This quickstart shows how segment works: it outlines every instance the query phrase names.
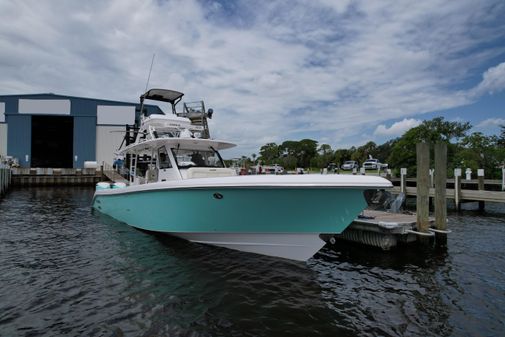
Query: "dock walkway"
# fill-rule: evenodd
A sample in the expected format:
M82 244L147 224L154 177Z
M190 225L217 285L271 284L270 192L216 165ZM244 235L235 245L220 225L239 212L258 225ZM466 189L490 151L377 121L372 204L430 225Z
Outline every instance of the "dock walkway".
M370 246L378 247L384 250L389 250L399 244L411 243L416 241L418 236L417 230L416 217L416 213L393 213L367 209L358 217L353 222L345 231L338 235L331 236L323 236L323 240L335 243L335 239L350 241ZM429 221L432 227L434 223L434 218L430 216Z
M505 191L475 190L461 189L459 197L461 201L477 201L498 202L505 203ZM405 190L407 196L416 196L417 192L416 187L406 187ZM455 199L455 189L446 189L446 199ZM394 186L391 191L394 193L400 193L401 189L399 186ZM430 187L429 193L429 197L435 197L435 189Z

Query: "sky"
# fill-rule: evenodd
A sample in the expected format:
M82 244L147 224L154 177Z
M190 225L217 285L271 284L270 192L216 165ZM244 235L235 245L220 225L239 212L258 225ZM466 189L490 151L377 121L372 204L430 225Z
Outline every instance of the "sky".
M203 100L215 113L210 123L211 137L234 142L239 146L222 154L226 158L257 153L265 143L309 138L328 144L334 149L361 145L371 140L379 144L396 137L425 120L440 116L452 121L469 121L475 127L471 130L495 135L505 120L505 4L502 0L353 1L349 0L276 1L114 0L86 1L0 0L0 95L15 94L48 93L135 102L145 89L153 54L155 55L149 88L164 88L185 92L184 101Z

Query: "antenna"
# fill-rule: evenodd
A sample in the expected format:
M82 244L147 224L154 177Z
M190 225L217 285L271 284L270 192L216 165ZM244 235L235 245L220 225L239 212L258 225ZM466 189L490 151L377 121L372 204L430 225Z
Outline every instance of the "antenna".
M149 83L151 74L154 61L155 55L155 53L153 53L152 60L149 73L148 78L146 84L145 91L143 92L147 92L147 90Z

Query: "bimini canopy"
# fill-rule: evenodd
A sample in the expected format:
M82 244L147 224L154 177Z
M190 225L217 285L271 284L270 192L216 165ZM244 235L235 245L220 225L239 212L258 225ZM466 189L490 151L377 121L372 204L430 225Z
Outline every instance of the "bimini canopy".
M172 111L175 115L176 112L175 107L178 102L182 99L183 93L177 91L164 89L151 89L140 96L141 107L143 107L143 103L145 99L161 101L170 103L172 106Z
M168 102L172 104L176 104L182 97L184 94L180 92L171 90L163 89L151 89L145 93L140 97L141 101L145 99L157 100L159 101Z

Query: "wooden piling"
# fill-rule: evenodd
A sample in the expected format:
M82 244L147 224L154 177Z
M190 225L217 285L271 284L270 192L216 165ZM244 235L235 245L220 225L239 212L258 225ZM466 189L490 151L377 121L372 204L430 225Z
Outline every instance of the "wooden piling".
M477 173L478 175L478 190L482 190L483 191L485 186L484 185L484 169L478 169ZM485 201L478 201L479 206L479 211L484 211L485 207Z
M434 178L435 192L434 201L435 199L435 227L439 230L447 230L447 206L446 195L447 173L447 143L437 143L434 150L435 160ZM437 233L435 234L437 246L445 246L447 243L447 234Z
M457 168L455 169L454 170L454 200L456 209L459 211L461 210L461 168Z
M502 191L505 191L505 167L502 167Z
M418 231L428 233L429 231L429 188L430 184L429 169L430 160L429 145L428 143L416 143L417 163L417 201L416 199L417 227Z
M434 175L435 183L435 220L436 228L442 230L446 230L447 224L446 184L447 178L447 143L437 143L435 146L435 171Z
M402 193L406 194L406 184L407 172L407 168L401 168L400 173L400 189L401 193Z

